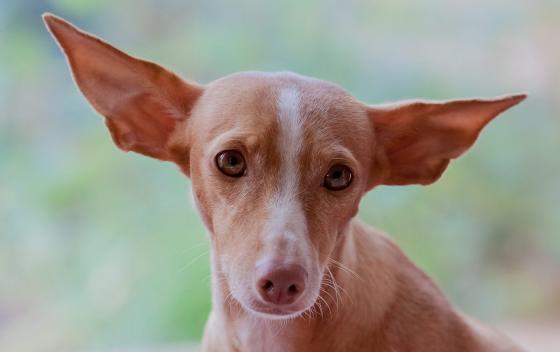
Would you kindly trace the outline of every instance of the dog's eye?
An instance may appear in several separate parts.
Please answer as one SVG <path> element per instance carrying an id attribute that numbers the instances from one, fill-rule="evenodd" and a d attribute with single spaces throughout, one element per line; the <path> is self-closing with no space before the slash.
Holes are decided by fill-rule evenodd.
<path id="1" fill-rule="evenodd" d="M 242 154 L 235 150 L 228 150 L 219 153 L 215 158 L 216 164 L 219 170 L 223 173 L 228 176 L 235 177 L 240 177 L 245 174 L 246 168 L 245 161 Z"/>
<path id="2" fill-rule="evenodd" d="M 333 165 L 330 169 L 325 176 L 323 184 L 325 188 L 335 191 L 341 190 L 347 188 L 351 184 L 352 180 L 352 173 L 349 167 L 342 165 Z"/>

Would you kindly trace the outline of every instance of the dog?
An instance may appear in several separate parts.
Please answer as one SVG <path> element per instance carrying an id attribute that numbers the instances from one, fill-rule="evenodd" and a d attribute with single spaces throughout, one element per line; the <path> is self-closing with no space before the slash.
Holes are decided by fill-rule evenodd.
<path id="1" fill-rule="evenodd" d="M 525 93 L 494 98 L 441 101 L 416 100 L 380 105 L 366 105 L 335 84 L 291 73 L 241 72 L 202 85 L 185 80 L 156 64 L 130 56 L 52 14 L 44 14 L 45 24 L 66 56 L 76 84 L 94 109 L 103 116 L 113 140 L 120 149 L 175 163 L 192 182 L 193 198 L 210 237 L 211 247 L 213 305 L 202 341 L 202 351 L 392 351 L 450 352 L 455 351 L 521 351 L 507 337 L 456 310 L 424 272 L 413 264 L 388 236 L 361 223 L 356 217 L 361 196 L 379 185 L 429 185 L 438 179 L 451 161 L 470 149 L 482 130 L 496 116 L 526 98 Z"/>

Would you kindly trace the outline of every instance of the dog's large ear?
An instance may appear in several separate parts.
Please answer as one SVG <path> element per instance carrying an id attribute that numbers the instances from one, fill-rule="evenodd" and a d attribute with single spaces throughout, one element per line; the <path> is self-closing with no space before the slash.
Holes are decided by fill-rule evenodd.
<path id="1" fill-rule="evenodd" d="M 75 80 L 80 90 L 97 112 L 104 116 L 106 124 L 116 145 L 126 151 L 132 151 L 162 160 L 174 160 L 169 145 L 174 133 L 187 119 L 194 104 L 203 91 L 202 87 L 190 82 L 185 81 L 173 73 L 153 63 L 131 57 L 98 38 L 82 31 L 62 19 L 46 13 L 43 17 L 47 27 L 62 49 L 66 56 Z"/>
<path id="2" fill-rule="evenodd" d="M 457 158 L 472 146 L 484 126 L 499 114 L 523 100 L 527 95 L 519 94 L 491 99 L 471 99 L 440 102 L 426 101 L 413 101 L 369 107 L 368 114 L 373 121 L 376 137 L 377 159 L 375 164 L 376 170 L 372 170 L 373 175 L 377 174 L 378 179 L 371 184 L 399 185 L 416 184 L 426 185 L 435 182 L 442 174 L 451 159 Z"/>

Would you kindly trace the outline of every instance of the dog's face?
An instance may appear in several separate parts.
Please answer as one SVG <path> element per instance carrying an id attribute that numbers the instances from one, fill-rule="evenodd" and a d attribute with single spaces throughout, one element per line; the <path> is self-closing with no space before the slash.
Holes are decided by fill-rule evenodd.
<path id="1" fill-rule="evenodd" d="M 192 112 L 190 119 L 193 126 L 190 153 L 190 171 L 195 199 L 212 237 L 217 268 L 225 279 L 232 294 L 245 308 L 256 312 L 287 316 L 300 313 L 313 305 L 317 298 L 328 260 L 343 229 L 357 212 L 359 201 L 367 186 L 372 155 L 371 143 L 373 134 L 366 107 L 340 88 L 328 83 L 291 74 L 240 73 L 224 78 L 210 84 Z M 276 267 L 284 267 L 283 273 L 274 272 Z M 285 282 L 278 275 L 287 277 Z"/>
<path id="2" fill-rule="evenodd" d="M 49 14 L 44 20 L 66 54 L 79 88 L 98 112 L 103 115 L 114 141 L 120 148 L 176 163 L 192 180 L 193 196 L 205 224 L 209 230 L 213 249 L 215 283 L 249 312 L 269 318 L 287 318 L 302 314 L 316 303 L 334 251 L 339 248 L 350 220 L 356 214 L 360 199 L 365 192 L 377 185 L 430 184 L 440 177 L 450 160 L 459 156 L 473 144 L 481 130 L 493 117 L 524 99 L 524 94 L 488 100 L 473 99 L 444 102 L 415 101 L 391 105 L 369 106 L 358 101 L 337 85 L 292 74 L 242 73 L 229 76 L 203 86 L 185 81 L 160 66 L 133 58 Z"/>

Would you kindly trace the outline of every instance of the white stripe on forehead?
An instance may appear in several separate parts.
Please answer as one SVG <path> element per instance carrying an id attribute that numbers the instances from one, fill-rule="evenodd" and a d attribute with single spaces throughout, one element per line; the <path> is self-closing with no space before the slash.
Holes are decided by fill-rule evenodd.
<path id="1" fill-rule="evenodd" d="M 297 164 L 297 159 L 300 149 L 302 131 L 301 124 L 301 119 L 299 106 L 300 100 L 300 95 L 298 90 L 294 88 L 284 88 L 280 90 L 278 98 L 278 112 L 279 128 L 280 132 L 278 138 L 279 151 L 285 168 L 283 171 L 290 175 L 295 176 L 295 180 L 290 181 L 297 181 L 297 175 L 298 171 Z"/>
<path id="2" fill-rule="evenodd" d="M 270 204 L 269 220 L 265 229 L 265 241 L 271 250 L 276 252 L 272 255 L 280 256 L 282 260 L 298 257 L 300 260 L 309 254 L 309 250 L 307 238 L 307 227 L 301 202 L 298 196 L 300 171 L 298 166 L 299 162 L 303 132 L 300 109 L 300 92 L 295 88 L 288 87 L 279 89 L 277 100 L 277 116 L 279 127 L 277 138 L 277 145 L 280 158 L 280 167 L 277 182 L 277 189 Z"/>

